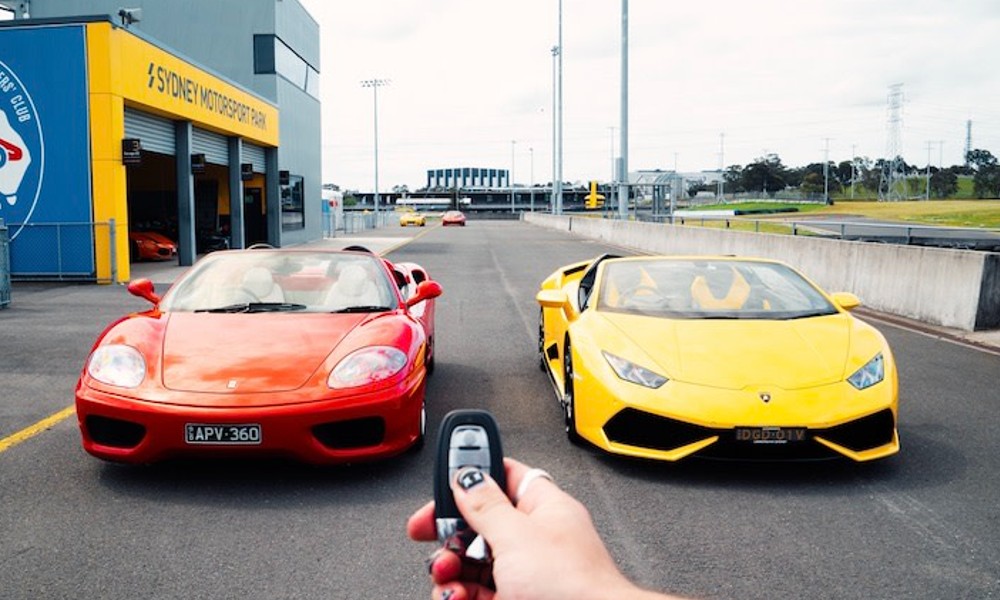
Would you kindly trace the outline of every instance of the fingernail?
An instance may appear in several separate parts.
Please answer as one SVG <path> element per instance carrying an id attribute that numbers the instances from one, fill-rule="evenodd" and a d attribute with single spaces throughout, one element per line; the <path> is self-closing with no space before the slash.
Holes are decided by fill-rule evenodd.
<path id="1" fill-rule="evenodd" d="M 485 481 L 485 476 L 478 468 L 470 467 L 459 472 L 457 476 L 457 482 L 462 489 L 467 491 L 481 484 Z"/>
<path id="2" fill-rule="evenodd" d="M 443 550 L 439 548 L 433 552 L 426 560 L 428 574 L 432 574 L 433 572 L 434 565 L 437 559 L 441 554 Z"/>
<path id="3" fill-rule="evenodd" d="M 441 600 L 450 600 L 454 594 L 454 590 L 452 589 L 447 589 L 442 592 L 441 596 Z"/>

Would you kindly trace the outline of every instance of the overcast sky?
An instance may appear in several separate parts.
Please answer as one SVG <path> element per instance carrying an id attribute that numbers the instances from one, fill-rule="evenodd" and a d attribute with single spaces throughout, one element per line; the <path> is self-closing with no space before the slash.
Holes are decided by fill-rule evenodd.
<path id="1" fill-rule="evenodd" d="M 972 120 L 972 146 L 1000 154 L 1000 0 L 700 0 L 696 2 L 630 0 L 629 5 L 629 170 L 675 168 L 683 172 L 718 169 L 721 154 L 725 165 L 746 164 L 767 153 L 777 153 L 788 167 L 823 161 L 828 146 L 830 161 L 848 160 L 852 154 L 879 159 L 887 153 L 890 84 L 902 84 L 904 99 L 900 137 L 903 158 L 909 163 L 951 166 L 963 162 L 967 120 Z M 321 26 L 323 179 L 349 189 L 371 190 L 374 183 L 374 92 L 359 82 L 377 77 L 390 82 L 378 90 L 379 187 L 384 192 L 401 183 L 415 189 L 425 186 L 427 169 L 463 166 L 513 168 L 516 184 L 549 182 L 552 174 L 553 48 L 558 39 L 558 0 L 301 0 Z M 620 154 L 621 0 L 563 0 L 564 180 L 611 179 L 612 156 Z"/>

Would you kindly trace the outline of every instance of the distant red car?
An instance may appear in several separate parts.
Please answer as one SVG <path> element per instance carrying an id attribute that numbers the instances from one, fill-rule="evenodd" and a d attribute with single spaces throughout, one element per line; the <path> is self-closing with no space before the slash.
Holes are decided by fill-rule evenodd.
<path id="1" fill-rule="evenodd" d="M 76 409 L 84 450 L 100 459 L 129 463 L 150 463 L 174 457 L 241 457 L 280 456 L 317 464 L 354 462 L 390 457 L 422 443 L 426 430 L 425 386 L 432 349 L 434 301 L 442 289 L 416 265 L 399 268 L 369 252 L 283 249 L 220 250 L 201 259 L 160 298 L 148 280 L 132 281 L 128 291 L 153 303 L 151 310 L 126 316 L 109 326 L 97 339 L 76 386 Z M 411 287 L 397 273 L 419 280 Z"/>
<path id="2" fill-rule="evenodd" d="M 441 221 L 443 226 L 456 225 L 461 226 L 465 226 L 466 222 L 466 217 L 461 211 L 451 210 L 444 213 Z"/>
<path id="3" fill-rule="evenodd" d="M 171 240 L 160 233 L 149 231 L 129 231 L 130 257 L 133 261 L 138 260 L 171 260 L 177 258 L 177 245 Z"/>

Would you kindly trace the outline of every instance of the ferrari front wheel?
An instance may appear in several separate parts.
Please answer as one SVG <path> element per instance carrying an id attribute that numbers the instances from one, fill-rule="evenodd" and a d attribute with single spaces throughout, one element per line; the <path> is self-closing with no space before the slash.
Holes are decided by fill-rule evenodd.
<path id="1" fill-rule="evenodd" d="M 569 337 L 566 336 L 563 353 L 564 390 L 562 403 L 564 412 L 565 431 L 570 442 L 574 444 L 580 445 L 583 441 L 577 430 L 575 422 L 575 404 L 574 377 L 572 353 L 572 349 Z"/>
<path id="2" fill-rule="evenodd" d="M 418 419 L 418 434 L 416 439 L 408 451 L 417 452 L 422 449 L 425 443 L 426 435 L 426 426 L 427 420 L 426 403 L 422 401 Z"/>
<path id="3" fill-rule="evenodd" d="M 435 361 L 436 359 L 434 351 L 434 342 L 433 337 L 428 337 L 425 353 L 427 357 L 425 361 L 425 368 L 427 376 L 430 376 L 435 371 Z"/>

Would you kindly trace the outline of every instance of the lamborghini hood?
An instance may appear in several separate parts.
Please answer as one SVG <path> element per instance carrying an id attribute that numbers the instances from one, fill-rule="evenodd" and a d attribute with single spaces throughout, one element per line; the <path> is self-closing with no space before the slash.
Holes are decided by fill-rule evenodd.
<path id="1" fill-rule="evenodd" d="M 702 319 L 676 320 L 613 314 L 607 318 L 628 344 L 639 349 L 661 369 L 661 373 L 671 379 L 696 384 L 729 389 L 742 389 L 748 386 L 778 386 L 783 389 L 797 389 L 843 381 L 845 367 L 850 350 L 852 325 L 850 316 L 843 314 L 788 320 L 712 320 Z"/>
<path id="2" fill-rule="evenodd" d="M 167 389 L 188 392 L 229 393 L 283 392 L 297 389 L 304 385 L 347 334 L 367 317 L 363 314 L 340 315 L 334 320 L 328 315 L 297 315 L 291 320 L 288 314 L 234 314 L 172 313 L 167 326 L 163 344 L 162 361 L 163 384 Z"/>

